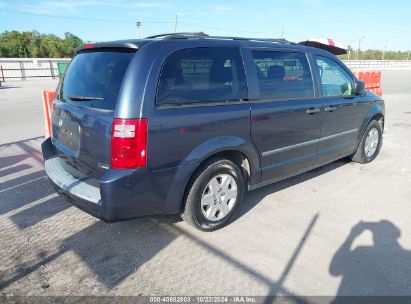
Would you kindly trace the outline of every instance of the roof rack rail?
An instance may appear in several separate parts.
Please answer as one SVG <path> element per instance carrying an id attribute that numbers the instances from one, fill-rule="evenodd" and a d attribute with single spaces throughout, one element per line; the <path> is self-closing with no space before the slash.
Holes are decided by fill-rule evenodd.
<path id="1" fill-rule="evenodd" d="M 207 34 L 203 32 L 178 32 L 176 33 L 169 33 L 154 35 L 145 38 L 148 39 L 153 39 L 157 38 L 166 39 L 186 39 L 193 38 L 216 39 L 227 39 L 234 40 L 255 41 L 259 41 L 272 42 L 284 44 L 296 44 L 283 38 L 252 38 L 232 36 L 212 36 Z"/>
<path id="2" fill-rule="evenodd" d="M 291 44 L 293 43 L 283 38 L 254 38 L 246 37 L 228 36 L 208 36 L 204 38 L 219 39 L 229 39 L 236 40 L 255 41 L 261 41 L 274 42 L 287 44 Z"/>
<path id="3" fill-rule="evenodd" d="M 146 37 L 146 39 L 162 38 L 165 39 L 179 39 L 195 37 L 206 37 L 210 36 L 208 35 L 203 32 L 177 32 L 175 33 L 168 33 L 155 35 Z"/>

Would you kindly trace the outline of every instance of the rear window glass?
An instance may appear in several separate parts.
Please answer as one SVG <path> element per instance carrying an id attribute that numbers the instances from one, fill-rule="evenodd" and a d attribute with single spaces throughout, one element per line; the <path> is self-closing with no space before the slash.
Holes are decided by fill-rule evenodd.
<path id="1" fill-rule="evenodd" d="M 239 101 L 241 99 L 245 99 L 247 95 L 245 76 L 240 53 L 238 48 L 228 48 L 220 47 L 218 48 L 195 48 L 182 50 L 175 53 L 168 57 L 162 69 L 157 90 L 157 104 L 162 105 L 173 105 L 202 103 Z"/>
<path id="2" fill-rule="evenodd" d="M 260 89 L 260 98 L 265 99 L 289 99 L 313 97 L 314 95 L 312 78 L 309 65 L 305 54 L 279 51 L 252 51 L 255 66 Z"/>
<path id="3" fill-rule="evenodd" d="M 115 51 L 96 51 L 81 53 L 75 56 L 71 62 L 61 83 L 58 99 L 64 102 L 81 106 L 103 109 L 114 110 L 116 105 L 120 88 L 127 68 L 136 50 L 131 52 L 127 50 L 121 51 Z"/>

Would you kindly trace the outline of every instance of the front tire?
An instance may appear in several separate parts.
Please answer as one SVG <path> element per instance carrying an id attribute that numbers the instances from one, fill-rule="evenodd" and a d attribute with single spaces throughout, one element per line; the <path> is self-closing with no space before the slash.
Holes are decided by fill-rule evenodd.
<path id="1" fill-rule="evenodd" d="M 380 124 L 376 120 L 372 120 L 369 124 L 366 129 L 359 145 L 356 152 L 352 155 L 351 159 L 356 162 L 363 164 L 368 163 L 374 160 L 378 155 L 382 145 L 382 129 Z"/>
<path id="2" fill-rule="evenodd" d="M 218 158 L 212 158 L 201 166 L 194 175 L 189 184 L 185 199 L 185 207 L 181 217 L 188 223 L 198 229 L 205 231 L 211 231 L 219 229 L 227 225 L 243 199 L 245 187 L 245 180 L 241 169 L 230 160 Z"/>

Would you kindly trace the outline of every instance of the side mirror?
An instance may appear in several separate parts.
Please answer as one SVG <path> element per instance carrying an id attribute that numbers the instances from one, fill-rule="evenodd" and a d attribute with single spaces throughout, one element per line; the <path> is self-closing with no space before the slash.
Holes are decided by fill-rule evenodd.
<path id="1" fill-rule="evenodd" d="M 365 82 L 361 80 L 356 80 L 355 83 L 355 87 L 354 91 L 356 95 L 362 95 L 364 93 L 365 89 Z"/>

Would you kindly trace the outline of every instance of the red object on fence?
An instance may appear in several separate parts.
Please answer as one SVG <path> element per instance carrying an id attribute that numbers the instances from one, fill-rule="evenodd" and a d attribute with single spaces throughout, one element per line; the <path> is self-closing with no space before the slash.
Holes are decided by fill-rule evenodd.
<path id="1" fill-rule="evenodd" d="M 45 138 L 47 138 L 51 136 L 51 117 L 52 105 L 55 93 L 54 91 L 44 91 L 42 92 L 43 104 L 44 119 L 45 125 Z"/>
<path id="2" fill-rule="evenodd" d="M 354 71 L 354 74 L 357 79 L 365 82 L 365 89 L 379 96 L 382 96 L 381 79 L 381 71 Z"/>

